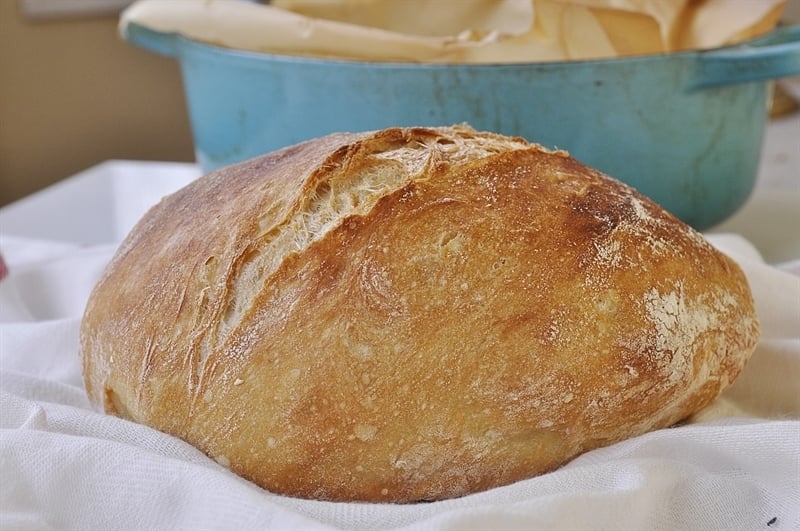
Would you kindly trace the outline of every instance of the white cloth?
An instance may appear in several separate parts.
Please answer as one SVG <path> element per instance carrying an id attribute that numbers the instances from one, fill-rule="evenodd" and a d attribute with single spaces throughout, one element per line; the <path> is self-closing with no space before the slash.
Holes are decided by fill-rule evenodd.
<path id="1" fill-rule="evenodd" d="M 800 282 L 800 277 L 765 264 L 746 240 L 730 235 L 713 237 L 713 243 L 740 261 L 751 282 L 763 328 L 763 340 L 740 378 L 714 405 L 696 416 L 693 423 L 658 431 L 584 454 L 557 471 L 508 486 L 454 500 L 415 505 L 351 504 L 307 501 L 273 495 L 236 476 L 184 442 L 151 429 L 91 410 L 82 387 L 77 343 L 80 315 L 91 288 L 114 249 L 114 245 L 89 247 L 4 236 L 0 244 L 11 274 L 0 282 L 0 530 L 190 530 L 469 529 L 717 530 L 800 529 Z"/>

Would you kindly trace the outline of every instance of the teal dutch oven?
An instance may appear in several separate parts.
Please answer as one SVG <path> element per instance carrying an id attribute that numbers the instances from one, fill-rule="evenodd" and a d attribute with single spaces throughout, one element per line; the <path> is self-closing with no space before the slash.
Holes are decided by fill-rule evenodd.
<path id="1" fill-rule="evenodd" d="M 176 59 L 180 64 L 198 162 L 205 172 L 330 132 L 372 130 L 393 126 L 469 124 L 477 129 L 521 136 L 548 147 L 566 149 L 576 158 L 630 184 L 697 229 L 707 229 L 730 216 L 746 201 L 755 183 L 772 79 L 800 73 L 800 26 L 782 27 L 763 37 L 742 44 L 709 50 L 601 60 L 513 64 L 431 64 L 363 62 L 295 57 L 240 51 L 193 41 L 176 34 L 158 32 L 130 23 L 122 36 L 138 46 Z"/>

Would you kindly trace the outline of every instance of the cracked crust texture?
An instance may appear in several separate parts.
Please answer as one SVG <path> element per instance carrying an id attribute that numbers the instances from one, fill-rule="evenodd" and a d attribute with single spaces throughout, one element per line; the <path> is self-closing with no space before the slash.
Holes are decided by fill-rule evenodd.
<path id="1" fill-rule="evenodd" d="M 86 388 L 92 401 L 106 411 L 184 439 L 236 473 L 275 493 L 324 500 L 405 502 L 444 499 L 496 487 L 553 470 L 583 452 L 673 424 L 704 407 L 735 379 L 756 345 L 759 328 L 747 282 L 737 265 L 694 231 L 633 190 L 567 156 L 524 141 L 459 127 L 395 129 L 361 134 L 333 134 L 211 173 L 161 201 L 133 228 L 92 293 L 81 326 L 81 344 Z"/>

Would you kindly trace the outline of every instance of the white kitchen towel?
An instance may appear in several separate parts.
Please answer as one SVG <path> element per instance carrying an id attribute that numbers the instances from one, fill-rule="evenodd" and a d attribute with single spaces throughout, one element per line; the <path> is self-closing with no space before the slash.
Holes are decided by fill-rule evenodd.
<path id="1" fill-rule="evenodd" d="M 9 237 L 0 239 L 10 275 L 0 282 L 0 530 L 185 530 L 389 529 L 706 530 L 800 530 L 800 277 L 764 263 L 750 244 L 736 235 L 710 236 L 710 240 L 741 263 L 752 286 L 763 329 L 762 341 L 740 378 L 714 404 L 683 425 L 654 432 L 587 453 L 554 472 L 489 491 L 442 502 L 406 505 L 329 503 L 275 496 L 236 476 L 184 442 L 151 429 L 93 411 L 83 392 L 77 343 L 80 316 L 88 294 L 114 250 L 113 246 L 85 247 Z"/>

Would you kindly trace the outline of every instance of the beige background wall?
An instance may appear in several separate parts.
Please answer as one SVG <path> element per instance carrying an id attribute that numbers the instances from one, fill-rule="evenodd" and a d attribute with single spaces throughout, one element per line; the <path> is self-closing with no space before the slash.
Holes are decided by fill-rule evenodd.
<path id="1" fill-rule="evenodd" d="M 22 17 L 17 0 L 0 0 L 0 206 L 105 160 L 113 158 L 190 161 L 194 159 L 191 137 L 177 63 L 125 43 L 117 35 L 115 15 L 97 17 L 36 21 Z"/>

